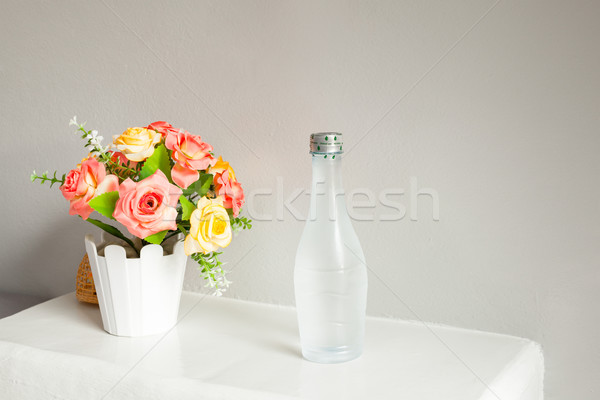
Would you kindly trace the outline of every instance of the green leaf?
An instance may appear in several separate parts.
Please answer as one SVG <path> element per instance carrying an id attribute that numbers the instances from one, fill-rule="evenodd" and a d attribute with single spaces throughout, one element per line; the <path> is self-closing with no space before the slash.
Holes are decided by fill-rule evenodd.
<path id="1" fill-rule="evenodd" d="M 156 172 L 159 168 L 167 177 L 171 182 L 171 162 L 169 154 L 165 146 L 162 144 L 155 148 L 154 153 L 149 158 L 145 160 L 144 164 L 140 171 L 140 180 L 144 179 L 150 176 Z"/>
<path id="2" fill-rule="evenodd" d="M 199 179 L 193 184 L 188 187 L 188 188 L 183 190 L 183 193 L 186 197 L 196 193 L 201 197 L 205 196 L 210 189 L 210 187 L 213 181 L 213 175 L 208 173 L 201 173 Z"/>
<path id="3" fill-rule="evenodd" d="M 168 230 L 166 230 L 154 234 L 144 238 L 144 240 L 150 243 L 160 245 L 162 242 L 165 236 L 168 232 Z"/>
<path id="4" fill-rule="evenodd" d="M 192 202 L 182 195 L 179 199 L 181 203 L 182 207 L 182 220 L 189 220 L 193 211 L 196 209 L 196 205 Z"/>
<path id="5" fill-rule="evenodd" d="M 134 244 L 130 239 L 125 236 L 116 228 L 112 226 L 95 219 L 89 218 L 85 221 L 87 221 L 100 228 L 106 232 L 118 238 L 123 240 L 127 243 L 133 248 L 137 251 Z"/>
<path id="6" fill-rule="evenodd" d="M 92 199 L 89 203 L 90 206 L 101 214 L 108 218 L 114 219 L 113 214 L 117 202 L 119 198 L 119 191 L 111 191 L 98 196 Z"/>
<path id="7" fill-rule="evenodd" d="M 198 194 L 201 197 L 205 196 L 209 190 L 211 185 L 213 181 L 213 176 L 214 175 L 206 173 L 208 174 L 202 174 L 199 179 L 194 185 L 195 186 L 195 190 Z"/>

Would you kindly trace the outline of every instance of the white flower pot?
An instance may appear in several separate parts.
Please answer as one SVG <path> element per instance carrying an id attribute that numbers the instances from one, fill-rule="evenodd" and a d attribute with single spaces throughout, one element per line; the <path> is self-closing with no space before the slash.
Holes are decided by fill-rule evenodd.
<path id="1" fill-rule="evenodd" d="M 126 258 L 126 250 L 120 245 L 108 245 L 104 250 L 104 256 L 99 256 L 93 235 L 86 235 L 85 244 L 96 288 L 104 329 L 111 334 L 121 336 L 141 336 L 162 333 L 174 326 L 177 320 L 187 257 L 184 252 L 183 242 L 175 243 L 173 254 L 163 256 L 163 248 L 159 245 L 147 245 L 143 247 L 139 258 Z"/>

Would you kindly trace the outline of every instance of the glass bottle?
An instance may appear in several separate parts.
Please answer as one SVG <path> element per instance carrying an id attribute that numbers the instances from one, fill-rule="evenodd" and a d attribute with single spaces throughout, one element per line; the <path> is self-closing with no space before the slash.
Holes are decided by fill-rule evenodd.
<path id="1" fill-rule="evenodd" d="M 312 156 L 312 179 L 310 211 L 296 254 L 294 277 L 296 302 L 301 343 L 303 356 L 308 360 L 321 363 L 334 363 L 348 361 L 360 356 L 363 348 L 367 287 L 367 274 L 363 251 L 352 225 L 346 207 L 342 182 L 341 160 L 343 151 L 342 134 L 333 132 L 311 134 L 310 139 L 310 152 Z"/>

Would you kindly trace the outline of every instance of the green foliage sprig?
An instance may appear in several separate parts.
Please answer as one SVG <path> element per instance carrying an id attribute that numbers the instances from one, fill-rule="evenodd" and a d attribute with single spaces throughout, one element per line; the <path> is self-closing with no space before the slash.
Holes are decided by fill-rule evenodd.
<path id="1" fill-rule="evenodd" d="M 220 296 L 230 283 L 225 276 L 225 272 L 222 267 L 223 263 L 219 260 L 218 256 L 223 253 L 219 252 L 211 252 L 206 254 L 200 253 L 195 253 L 189 256 L 199 264 L 199 269 L 202 275 L 207 282 L 207 285 L 215 290 L 216 295 Z"/>
<path id="2" fill-rule="evenodd" d="M 235 217 L 230 219 L 231 223 L 232 229 L 235 232 L 239 232 L 239 231 L 252 228 L 252 220 L 247 218 L 248 217 Z"/>
<path id="3" fill-rule="evenodd" d="M 132 178 L 133 179 L 139 175 L 141 167 L 139 163 L 136 167 L 131 167 L 131 163 L 129 160 L 124 164 L 117 162 L 112 160 L 106 164 L 107 169 L 107 173 L 116 175 L 119 178 L 120 182 L 128 178 Z"/>
<path id="4" fill-rule="evenodd" d="M 57 183 L 63 184 L 65 179 L 66 174 L 63 174 L 61 178 L 59 180 L 56 176 L 57 172 L 55 170 L 52 177 L 48 177 L 48 171 L 45 171 L 41 176 L 37 175 L 36 171 L 34 170 L 30 176 L 30 179 L 32 183 L 36 180 L 40 180 L 40 184 L 44 184 L 45 183 L 50 182 L 50 187 Z"/>

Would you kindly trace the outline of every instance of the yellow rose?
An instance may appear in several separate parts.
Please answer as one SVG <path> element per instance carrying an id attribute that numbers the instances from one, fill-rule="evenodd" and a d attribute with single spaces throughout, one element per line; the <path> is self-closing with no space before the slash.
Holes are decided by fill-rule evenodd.
<path id="1" fill-rule="evenodd" d="M 154 146 L 161 141 L 162 137 L 161 134 L 151 129 L 135 127 L 128 129 L 119 136 L 113 136 L 113 142 L 117 149 L 125 155 L 125 157 L 131 161 L 138 162 L 143 161 L 152 155 L 154 151 Z"/>
<path id="2" fill-rule="evenodd" d="M 208 199 L 204 197 L 198 200 L 197 209 L 193 211 L 190 219 L 191 227 L 184 243 L 184 250 L 187 255 L 200 252 L 206 254 L 210 252 L 215 251 L 219 248 L 225 248 L 230 244 L 232 237 L 232 232 L 228 213 L 223 206 L 223 200 L 221 196 L 214 199 Z"/>

